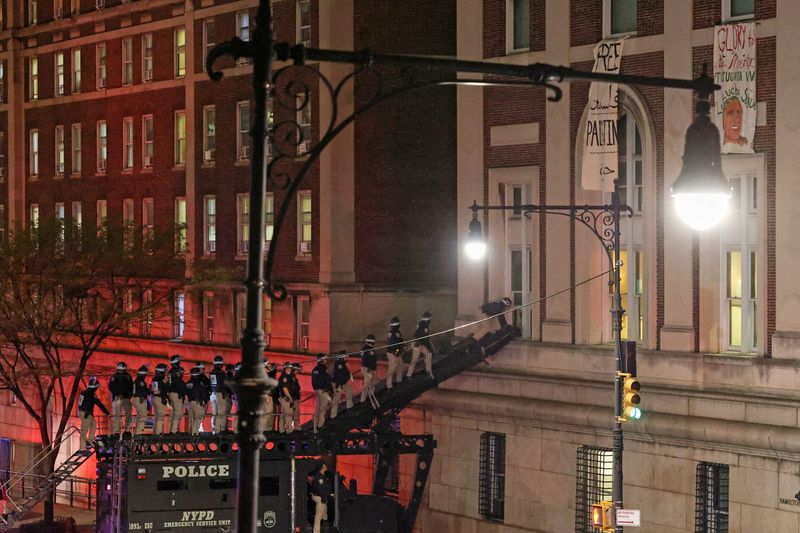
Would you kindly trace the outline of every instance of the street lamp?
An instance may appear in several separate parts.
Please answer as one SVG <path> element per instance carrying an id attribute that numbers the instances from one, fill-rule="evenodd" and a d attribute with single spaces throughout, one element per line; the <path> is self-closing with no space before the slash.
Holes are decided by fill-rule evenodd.
<path id="1" fill-rule="evenodd" d="M 477 217 L 477 209 L 473 209 L 473 217 L 469 225 L 469 232 L 465 246 L 465 252 L 470 259 L 477 260 L 481 260 L 485 256 L 487 247 L 485 240 L 483 238 L 481 225 Z M 478 205 L 474 203 L 473 205 Z"/>

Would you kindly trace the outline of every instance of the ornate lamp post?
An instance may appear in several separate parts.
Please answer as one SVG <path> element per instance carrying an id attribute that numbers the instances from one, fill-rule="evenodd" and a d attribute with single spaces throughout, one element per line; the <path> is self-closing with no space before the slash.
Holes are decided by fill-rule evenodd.
<path id="1" fill-rule="evenodd" d="M 262 294 L 279 301 L 287 297 L 287 288 L 273 279 L 276 245 L 292 199 L 304 176 L 330 142 L 362 113 L 387 99 L 403 93 L 428 87 L 459 84 L 484 86 L 513 85 L 543 86 L 549 90 L 548 101 L 559 101 L 562 93 L 556 83 L 579 80 L 665 87 L 710 92 L 716 88 L 708 76 L 693 80 L 670 79 L 585 72 L 546 64 L 517 65 L 416 56 L 316 49 L 274 42 L 270 0 L 260 0 L 252 41 L 243 41 L 238 38 L 216 45 L 206 58 L 206 70 L 213 81 L 221 80 L 222 73 L 214 70 L 214 61 L 223 56 L 252 59 L 255 114 L 250 134 L 253 142 L 250 199 L 246 327 L 242 339 L 242 368 L 237 384 L 240 409 L 237 428 L 239 451 L 236 531 L 240 533 L 256 533 L 260 449 L 265 439 L 258 429 L 259 401 L 262 394 L 275 383 L 266 376 L 263 367 Z M 309 151 L 299 170 L 293 171 L 285 163 L 293 160 L 298 146 L 305 141 L 302 128 L 294 121 L 276 122 L 267 139 L 266 121 L 268 92 L 277 106 L 296 112 L 310 105 L 312 89 L 302 78 L 316 76 L 321 94 L 331 99 L 331 118 L 321 128 L 319 140 Z M 589 227 L 602 242 L 610 260 L 618 255 L 619 216 L 628 207 L 620 206 L 616 193 L 610 206 L 529 206 L 531 211 L 543 211 L 572 217 Z M 285 199 L 276 211 L 272 243 L 264 261 L 264 198 L 268 183 L 272 188 L 285 190 Z M 319 71 L 305 66 L 306 61 L 354 64 L 355 70 L 338 81 L 331 81 Z M 340 115 L 338 101 L 347 83 L 355 83 L 356 79 L 372 86 L 366 91 L 355 91 L 356 104 L 353 112 L 345 116 Z M 615 427 L 615 477 L 615 504 L 622 505 L 622 432 Z M 619 331 L 622 314 L 619 293 L 619 271 L 614 264 L 615 292 L 614 307 L 615 347 L 617 362 L 621 366 Z M 503 77 L 504 81 L 458 80 L 457 73 L 476 73 Z M 385 79 L 378 65 L 395 67 L 401 71 L 389 84 Z M 476 239 L 472 239 L 471 253 L 478 256 L 485 247 Z M 469 228 L 476 238 L 480 236 L 480 224 L 475 217 Z M 274 59 L 292 63 L 273 71 Z M 621 392 L 620 381 L 616 379 L 617 416 Z M 268 163 L 265 156 L 268 142 L 272 156 Z M 614 229 L 609 234 L 605 227 L 613 220 Z M 472 206 L 475 215 L 481 206 Z M 299 70 L 304 75 L 292 77 Z"/>

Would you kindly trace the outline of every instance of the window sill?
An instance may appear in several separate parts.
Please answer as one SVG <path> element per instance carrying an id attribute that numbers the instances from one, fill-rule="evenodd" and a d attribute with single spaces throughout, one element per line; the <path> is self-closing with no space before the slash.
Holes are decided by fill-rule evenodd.
<path id="1" fill-rule="evenodd" d="M 95 177 L 105 177 L 108 175 L 107 172 L 108 171 L 99 171 L 95 173 Z"/>
<path id="2" fill-rule="evenodd" d="M 64 178 L 64 174 L 62 173 L 55 173 L 53 179 L 56 180 L 60 180 Z"/>
<path id="3" fill-rule="evenodd" d="M 249 166 L 250 164 L 250 160 L 249 158 L 247 159 L 238 159 L 234 162 L 234 166 L 240 167 Z"/>
<path id="4" fill-rule="evenodd" d="M 172 167 L 172 171 L 174 172 L 178 172 L 185 171 L 186 167 L 185 164 L 177 164 Z"/>
<path id="5" fill-rule="evenodd" d="M 205 252 L 204 250 L 202 257 L 205 259 L 215 259 L 216 255 L 216 252 Z"/>
<path id="6" fill-rule="evenodd" d="M 72 174 L 71 172 L 70 178 L 74 179 L 78 179 L 81 178 L 81 173 L 79 172 L 73 172 Z"/>
<path id="7" fill-rule="evenodd" d="M 201 167 L 202 169 L 206 169 L 215 168 L 215 161 L 204 161 L 201 165 Z"/>
<path id="8" fill-rule="evenodd" d="M 634 30 L 633 31 L 617 33 L 611 33 L 605 36 L 604 39 L 615 39 L 625 37 L 635 37 L 637 36 L 637 32 L 638 31 Z"/>
<path id="9" fill-rule="evenodd" d="M 153 172 L 153 168 L 151 167 L 144 167 L 141 169 L 141 173 L 151 173 Z"/>
<path id="10" fill-rule="evenodd" d="M 38 181 L 39 174 L 36 175 L 29 175 L 28 177 L 28 181 Z"/>
<path id="11" fill-rule="evenodd" d="M 295 258 L 295 261 L 307 262 L 312 260 L 312 254 L 310 253 L 298 253 Z"/>
<path id="12" fill-rule="evenodd" d="M 134 171 L 133 168 L 126 168 L 121 171 L 121 174 L 126 175 L 132 175 Z"/>
<path id="13" fill-rule="evenodd" d="M 527 53 L 531 51 L 530 47 L 525 47 L 527 48 L 513 49 L 507 49 L 506 51 L 506 55 L 515 55 L 520 54 Z"/>

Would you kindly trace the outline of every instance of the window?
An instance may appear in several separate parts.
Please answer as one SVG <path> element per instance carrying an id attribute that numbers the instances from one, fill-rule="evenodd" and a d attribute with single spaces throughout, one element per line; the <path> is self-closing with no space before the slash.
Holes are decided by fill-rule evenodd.
<path id="1" fill-rule="evenodd" d="M 4 240 L 6 236 L 6 227 L 5 208 L 5 204 L 0 204 L 0 240 Z"/>
<path id="2" fill-rule="evenodd" d="M 262 327 L 265 337 L 265 341 L 269 346 L 270 342 L 272 320 L 272 300 L 266 295 L 264 295 L 263 300 L 262 313 L 263 323 Z"/>
<path id="3" fill-rule="evenodd" d="M 36 25 L 38 21 L 38 0 L 28 0 L 28 21 L 29 25 Z"/>
<path id="4" fill-rule="evenodd" d="M 35 203 L 29 204 L 29 221 L 31 229 L 37 229 L 39 225 L 40 212 L 39 209 L 39 204 Z"/>
<path id="5" fill-rule="evenodd" d="M 295 322 L 296 344 L 298 349 L 308 350 L 308 340 L 310 336 L 310 297 L 305 295 L 295 296 Z"/>
<path id="6" fill-rule="evenodd" d="M 530 302 L 532 298 L 533 277 L 532 256 L 533 240 L 528 219 L 522 216 L 521 205 L 531 203 L 533 191 L 532 185 L 528 182 L 505 182 L 504 187 L 504 205 L 514 206 L 514 210 L 506 211 L 505 238 L 508 247 L 506 283 L 506 288 L 515 306 L 521 306 Z M 532 317 L 531 306 L 516 309 L 511 316 L 512 324 L 522 330 L 522 336 L 529 339 L 532 334 Z"/>
<path id="7" fill-rule="evenodd" d="M 301 156 L 306 154 L 310 151 L 312 134 L 312 103 L 308 93 L 302 93 L 297 96 L 297 122 L 300 126 L 298 133 L 298 140 L 297 155 Z"/>
<path id="8" fill-rule="evenodd" d="M 604 0 L 604 18 L 603 23 L 605 36 L 626 34 L 635 32 L 637 28 L 637 0 Z"/>
<path id="9" fill-rule="evenodd" d="M 186 55 L 185 51 L 186 45 L 186 33 L 184 27 L 177 27 L 174 32 L 174 44 L 175 60 L 174 58 L 175 77 L 182 77 L 185 75 L 186 67 Z"/>
<path id="10" fill-rule="evenodd" d="M 597 532 L 592 526 L 591 506 L 602 501 L 610 501 L 612 497 L 613 454 L 610 449 L 588 446 L 581 446 L 577 453 L 575 517 L 575 533 L 593 533 Z"/>
<path id="11" fill-rule="evenodd" d="M 151 244 L 150 240 L 151 240 L 154 234 L 154 198 L 143 198 L 142 203 L 142 227 L 143 249 L 148 250 Z"/>
<path id="12" fill-rule="evenodd" d="M 729 465 L 703 462 L 697 465 L 696 476 L 696 494 L 695 533 L 727 533 L 729 521 Z"/>
<path id="13" fill-rule="evenodd" d="M 39 76 L 38 61 L 38 57 L 29 57 L 29 99 L 33 101 L 34 100 L 38 100 L 39 93 L 38 74 Z"/>
<path id="14" fill-rule="evenodd" d="M 55 130 L 55 176 L 63 176 L 65 168 L 65 133 L 63 125 L 56 125 Z"/>
<path id="15" fill-rule="evenodd" d="M 5 91 L 5 85 L 6 87 L 5 80 L 6 82 L 5 75 L 5 61 L 0 61 L 0 103 L 6 102 Z M 0 10 L 2 7 L 0 4 Z"/>
<path id="16" fill-rule="evenodd" d="M 274 197 L 273 193 L 266 193 L 264 204 L 265 216 L 265 243 L 266 241 L 265 251 L 267 251 L 273 237 L 274 229 Z"/>
<path id="17" fill-rule="evenodd" d="M 531 30 L 530 9 L 530 0 L 506 0 L 506 42 L 507 52 L 511 52 L 524 51 L 530 49 L 530 34 Z"/>
<path id="18" fill-rule="evenodd" d="M 180 166 L 185 165 L 186 159 L 186 120 L 185 111 L 175 111 L 174 122 L 174 133 L 175 137 L 174 144 L 174 149 L 175 153 L 174 162 L 176 166 Z"/>
<path id="19" fill-rule="evenodd" d="M 207 291 L 203 293 L 203 340 L 207 342 L 213 342 L 214 322 L 215 300 L 213 292 Z"/>
<path id="20" fill-rule="evenodd" d="M 248 193 L 242 193 L 237 195 L 237 255 L 246 255 L 248 251 L 249 239 L 249 207 L 250 205 Z"/>
<path id="21" fill-rule="evenodd" d="M 148 169 L 152 167 L 154 158 L 154 123 L 152 115 L 144 115 L 142 119 L 143 157 L 142 167 Z"/>
<path id="22" fill-rule="evenodd" d="M 151 33 L 146 33 L 142 35 L 142 67 L 143 71 L 142 76 L 143 82 L 149 82 L 153 80 L 153 37 Z"/>
<path id="23" fill-rule="evenodd" d="M 753 353 L 757 351 L 759 326 L 758 303 L 760 269 L 759 265 L 758 218 L 758 176 L 753 174 L 732 175 L 730 181 L 733 191 L 731 203 L 731 212 L 725 227 L 720 229 L 721 251 L 721 268 L 720 279 L 724 285 L 721 289 L 721 313 L 720 322 L 722 331 L 721 348 L 725 351 L 744 353 Z"/>
<path id="24" fill-rule="evenodd" d="M 71 14 L 75 14 L 79 13 L 80 9 L 80 0 L 70 0 L 70 12 Z"/>
<path id="25" fill-rule="evenodd" d="M 82 203 L 79 201 L 73 201 L 71 205 L 71 217 L 73 229 L 76 231 L 79 237 L 82 227 Z"/>
<path id="26" fill-rule="evenodd" d="M 59 240 L 63 243 L 65 234 L 65 204 L 62 202 L 56 202 L 54 206 L 54 217 L 58 233 Z"/>
<path id="27" fill-rule="evenodd" d="M 185 308 L 186 302 L 185 293 L 182 291 L 176 291 L 173 296 L 173 338 L 178 339 L 183 338 L 185 327 Z"/>
<path id="28" fill-rule="evenodd" d="M 204 57 L 206 57 L 214 46 L 215 44 L 215 20 L 212 16 L 211 18 L 204 19 L 203 24 L 203 35 Z"/>
<path id="29" fill-rule="evenodd" d="M 203 205 L 204 205 L 203 217 L 204 223 L 204 254 L 212 254 L 216 252 L 216 201 L 215 196 L 205 196 Z"/>
<path id="30" fill-rule="evenodd" d="M 73 49 L 71 54 L 72 60 L 71 68 L 72 70 L 72 84 L 71 89 L 72 93 L 80 93 L 81 89 L 81 52 L 80 48 Z"/>
<path id="31" fill-rule="evenodd" d="M 107 230 L 107 222 L 108 218 L 107 213 L 107 200 L 98 200 L 96 203 L 96 226 L 99 234 L 104 234 Z"/>
<path id="32" fill-rule="evenodd" d="M 123 201 L 122 211 L 123 213 L 123 244 L 126 251 L 132 251 L 134 244 L 134 231 L 135 225 L 134 200 L 126 197 Z"/>
<path id="33" fill-rule="evenodd" d="M 731 21 L 748 19 L 753 18 L 754 14 L 755 0 L 723 0 L 723 21 L 727 22 Z"/>
<path id="34" fill-rule="evenodd" d="M 188 248 L 187 233 L 187 216 L 186 201 L 185 197 L 177 197 L 175 200 L 175 215 L 176 237 L 176 252 L 181 253 L 186 252 Z"/>
<path id="35" fill-rule="evenodd" d="M 97 89 L 105 89 L 107 80 L 106 50 L 106 43 L 98 43 L 96 46 L 96 85 Z"/>
<path id="36" fill-rule="evenodd" d="M 39 170 L 39 135 L 37 129 L 32 129 L 29 134 L 30 148 L 30 153 L 29 176 L 34 177 L 38 176 Z"/>
<path id="37" fill-rule="evenodd" d="M 105 121 L 98 121 L 96 126 L 97 138 L 97 173 L 105 173 L 107 166 L 107 125 Z"/>
<path id="38" fill-rule="evenodd" d="M 71 169 L 73 174 L 79 174 L 81 171 L 81 124 L 72 124 L 71 129 Z"/>
<path id="39" fill-rule="evenodd" d="M 55 69 L 55 96 L 61 96 L 65 94 L 65 57 L 63 51 L 58 51 L 55 55 L 54 63 Z"/>
<path id="40" fill-rule="evenodd" d="M 203 107 L 203 162 L 208 163 L 213 162 L 215 158 L 215 129 L 215 105 L 208 105 Z"/>
<path id="41" fill-rule="evenodd" d="M 237 128 L 237 148 L 238 160 L 243 161 L 248 160 L 250 156 L 250 137 L 249 133 L 250 127 L 250 107 L 248 101 L 237 102 L 236 112 Z"/>
<path id="42" fill-rule="evenodd" d="M 134 162 L 134 143 L 133 134 L 134 132 L 133 117 L 125 117 L 123 120 L 123 168 L 129 170 L 133 168 Z"/>
<path id="43" fill-rule="evenodd" d="M 54 0 L 54 19 L 58 19 L 62 18 L 63 14 L 63 0 Z"/>
<path id="44" fill-rule="evenodd" d="M 249 12 L 246 11 L 236 12 L 236 26 L 237 36 L 244 41 L 250 41 L 250 17 Z M 251 62 L 250 58 L 244 57 L 238 60 L 238 64 L 247 64 Z"/>
<path id="45" fill-rule="evenodd" d="M 122 81 L 123 85 L 129 85 L 133 83 L 133 41 L 132 37 L 122 39 Z"/>
<path id="46" fill-rule="evenodd" d="M 298 193 L 297 201 L 298 207 L 298 254 L 311 254 L 312 228 L 312 200 L 310 191 L 302 191 Z"/>
<path id="47" fill-rule="evenodd" d="M 504 520 L 505 475 L 506 434 L 483 432 L 480 438 L 479 501 L 479 513 L 487 519 L 500 521 Z"/>
<path id="48" fill-rule="evenodd" d="M 307 47 L 311 47 L 311 4 L 310 0 L 299 0 L 297 3 L 297 42 Z"/>
<path id="49" fill-rule="evenodd" d="M 242 291 L 234 292 L 235 304 L 235 331 L 239 335 L 233 340 L 237 341 L 241 340 L 242 334 L 246 327 L 246 311 L 247 309 L 246 292 Z"/>
<path id="50" fill-rule="evenodd" d="M 142 307 L 144 311 L 142 318 L 142 324 L 141 331 L 142 335 L 147 336 L 151 335 L 153 316 L 153 300 L 152 289 L 145 289 L 142 294 Z"/>
<path id="51" fill-rule="evenodd" d="M 627 110 L 623 110 L 617 122 L 618 146 L 618 188 L 621 202 L 633 208 L 634 217 L 625 219 L 621 224 L 620 279 L 620 289 L 624 313 L 622 321 L 622 339 L 641 341 L 645 339 L 646 326 L 645 273 L 644 235 L 645 195 L 645 169 L 642 137 L 639 125 L 633 114 Z"/>

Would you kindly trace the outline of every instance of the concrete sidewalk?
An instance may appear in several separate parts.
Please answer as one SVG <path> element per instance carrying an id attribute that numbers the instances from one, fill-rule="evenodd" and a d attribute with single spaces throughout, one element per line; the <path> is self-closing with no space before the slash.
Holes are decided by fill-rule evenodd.
<path id="1" fill-rule="evenodd" d="M 56 504 L 54 512 L 56 519 L 70 517 L 74 518 L 78 527 L 78 531 L 82 533 L 90 533 L 94 531 L 94 526 L 96 514 L 94 509 L 89 510 L 85 508 L 72 507 L 61 504 Z M 21 526 L 25 524 L 37 522 L 42 519 L 43 513 L 43 504 L 39 503 L 21 520 L 14 524 L 15 527 L 9 530 L 10 533 L 18 533 Z"/>

